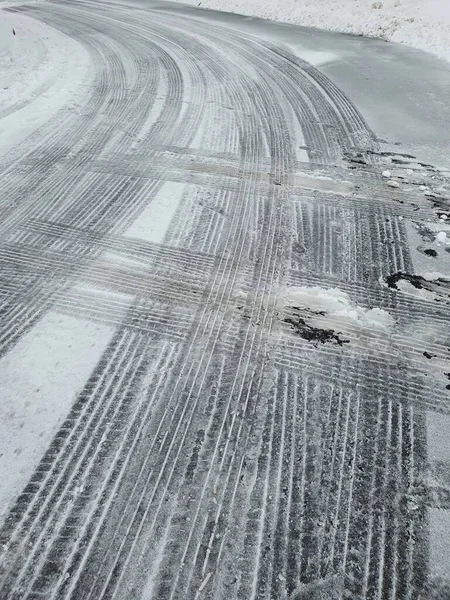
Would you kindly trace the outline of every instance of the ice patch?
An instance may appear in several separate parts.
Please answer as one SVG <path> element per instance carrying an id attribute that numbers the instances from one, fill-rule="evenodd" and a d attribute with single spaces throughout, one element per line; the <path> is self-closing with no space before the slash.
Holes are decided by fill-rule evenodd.
<path id="1" fill-rule="evenodd" d="M 450 60 L 450 3 L 446 0 L 383 0 L 381 9 L 375 9 L 373 0 L 311 0 L 285 0 L 281 3 L 270 0 L 215 0 L 202 0 L 201 7 L 231 12 L 310 27 L 363 35 L 406 44 L 413 47 L 430 52 L 442 58 Z M 197 0 L 176 0 L 184 3 L 198 4 Z"/>

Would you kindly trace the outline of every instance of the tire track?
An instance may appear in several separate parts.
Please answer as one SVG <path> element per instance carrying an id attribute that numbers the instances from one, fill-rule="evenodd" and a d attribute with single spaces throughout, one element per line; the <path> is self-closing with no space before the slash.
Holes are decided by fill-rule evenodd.
<path id="1" fill-rule="evenodd" d="M 74 183 L 77 176 L 76 164 L 85 164 L 90 155 L 100 151 L 100 146 L 117 121 L 123 119 L 125 114 L 145 115 L 145 109 L 136 102 L 129 102 L 129 95 L 125 95 L 126 75 L 119 53 L 111 53 L 109 47 L 109 38 L 102 36 L 106 26 L 90 26 L 88 38 L 91 46 L 95 49 L 99 39 L 106 41 L 100 48 L 102 64 L 111 65 L 114 71 L 122 75 L 118 80 L 124 91 L 115 95 L 113 101 L 108 100 L 106 111 L 94 106 L 91 114 L 95 115 L 99 110 L 101 114 L 114 115 L 114 119 L 105 131 L 101 123 L 98 136 L 95 127 L 90 126 L 94 133 L 90 139 L 100 141 L 84 142 L 80 148 L 74 147 L 70 156 L 85 156 L 82 160 L 75 160 L 69 169 L 65 169 L 63 176 L 57 172 L 54 184 L 51 178 L 46 177 L 44 181 L 48 192 L 54 194 L 58 187 L 61 193 L 56 195 L 54 201 L 49 203 L 41 203 L 37 206 L 38 212 L 34 211 L 31 216 L 27 206 L 15 216 L 15 219 L 23 219 L 25 215 L 40 219 L 50 214 L 65 223 L 82 226 L 88 223 L 91 228 L 103 229 L 107 223 L 107 229 L 117 229 L 115 222 L 122 222 L 122 231 L 125 225 L 123 216 L 127 215 L 130 223 L 143 208 L 142 201 L 147 203 L 160 187 L 161 183 L 153 185 L 141 184 L 132 178 L 124 178 L 120 183 L 111 178 L 111 191 L 109 195 L 104 193 L 105 185 L 104 178 L 97 178 L 97 188 L 96 193 L 89 184 L 89 191 L 86 195 L 87 184 L 76 197 L 72 197 L 70 205 L 61 200 L 67 193 L 71 178 Z M 180 97 L 175 96 L 175 103 L 169 103 L 166 112 L 172 110 L 172 106 L 180 108 L 182 89 L 182 76 L 171 81 L 169 89 L 173 89 Z M 99 87 L 100 92 L 97 98 L 108 97 L 110 91 L 106 89 L 106 82 L 109 78 L 107 69 L 103 69 Z M 141 56 L 143 51 L 121 40 L 127 52 L 122 56 L 133 60 L 135 56 Z M 38 11 L 38 15 L 49 19 L 64 29 L 67 25 L 65 21 L 54 15 Z M 86 30 L 86 21 L 79 16 L 71 14 L 70 24 L 79 24 L 83 34 Z M 138 98 L 146 97 L 148 77 L 142 76 L 142 91 Z M 27 328 L 23 325 L 16 324 L 16 342 Z M 172 61 L 168 73 L 178 73 L 174 63 L 169 54 L 165 53 L 166 58 Z M 186 119 L 183 131 L 189 131 L 189 126 L 193 125 L 192 120 Z M 140 195 L 141 204 L 137 201 L 140 196 L 130 196 L 140 188 L 144 188 Z M 108 27 L 106 31 L 114 38 L 118 33 Z M 102 34 L 94 38 L 90 33 L 92 29 Z M 166 121 L 170 123 L 175 114 L 169 112 Z M 164 141 L 171 140 L 166 129 Z M 2 223 L 6 228 L 10 222 L 6 218 Z M 201 101 L 194 108 L 199 114 Z M 177 133 L 182 135 L 183 127 L 178 127 Z M 20 185 L 25 190 L 28 185 L 28 181 Z M 153 49 L 157 48 L 159 55 L 162 49 L 153 44 Z M 34 154 L 42 163 L 42 159 L 36 151 Z M 96 200 L 97 196 L 102 198 L 101 204 Z M 130 201 L 126 201 L 125 195 L 129 195 Z M 14 193 L 8 190 L 9 195 L 14 197 Z M 47 212 L 43 213 L 41 207 L 45 207 Z M 33 161 L 33 154 L 27 158 Z"/>

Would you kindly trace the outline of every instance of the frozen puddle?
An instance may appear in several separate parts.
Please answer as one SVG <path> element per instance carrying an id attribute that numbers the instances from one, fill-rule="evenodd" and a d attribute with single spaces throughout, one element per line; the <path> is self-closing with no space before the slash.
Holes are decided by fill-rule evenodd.
<path id="1" fill-rule="evenodd" d="M 130 237 L 139 238 L 149 242 L 158 243 L 162 243 L 173 218 L 182 198 L 186 184 L 173 182 L 166 182 L 155 197 L 137 219 L 124 234 L 125 237 Z"/>
<path id="2" fill-rule="evenodd" d="M 0 360 L 0 408 L 2 416 L 0 423 L 0 471 L 2 475 L 2 484 L 0 488 L 0 521 L 14 499 L 27 483 L 54 435 L 66 417 L 76 396 L 80 392 L 111 338 L 114 331 L 109 327 L 53 313 L 49 313 Z"/>

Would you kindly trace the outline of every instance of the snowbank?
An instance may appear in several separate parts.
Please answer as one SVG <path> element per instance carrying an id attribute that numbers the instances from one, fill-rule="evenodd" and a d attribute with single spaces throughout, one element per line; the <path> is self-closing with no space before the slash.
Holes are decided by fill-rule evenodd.
<path id="1" fill-rule="evenodd" d="M 374 37 L 405 44 L 430 52 L 441 58 L 450 61 L 450 0 L 322 0 L 226 0 L 181 0 L 184 2 L 208 8 L 227 11 L 306 26 Z"/>

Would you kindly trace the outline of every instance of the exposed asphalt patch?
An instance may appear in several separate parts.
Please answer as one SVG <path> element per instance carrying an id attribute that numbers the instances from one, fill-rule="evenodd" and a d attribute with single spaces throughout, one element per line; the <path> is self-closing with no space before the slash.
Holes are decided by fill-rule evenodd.
<path id="1" fill-rule="evenodd" d="M 342 346 L 343 344 L 350 343 L 349 340 L 345 340 L 339 337 L 339 332 L 337 333 L 331 329 L 322 329 L 308 324 L 304 319 L 299 316 L 294 316 L 283 319 L 284 322 L 290 324 L 293 330 L 304 339 L 308 341 L 324 343 L 333 343 Z"/>
<path id="2" fill-rule="evenodd" d="M 407 281 L 415 288 L 420 290 L 423 289 L 436 294 L 438 296 L 448 298 L 450 295 L 450 281 L 443 278 L 437 278 L 432 280 L 428 280 L 421 276 L 402 272 L 398 272 L 386 277 L 385 280 L 389 287 L 396 290 L 400 290 L 397 284 L 401 281 Z"/>
<path id="3" fill-rule="evenodd" d="M 390 288 L 398 290 L 397 283 L 402 280 L 408 281 L 413 286 L 418 289 L 423 289 L 425 280 L 423 277 L 417 275 L 413 275 L 406 273 L 399 272 L 386 277 L 386 282 Z"/>

